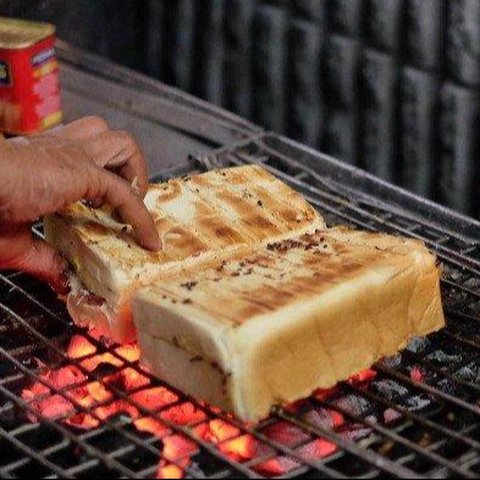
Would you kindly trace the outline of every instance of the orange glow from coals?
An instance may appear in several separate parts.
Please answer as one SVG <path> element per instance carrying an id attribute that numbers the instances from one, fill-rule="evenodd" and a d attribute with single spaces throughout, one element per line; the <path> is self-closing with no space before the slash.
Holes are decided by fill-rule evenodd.
<path id="1" fill-rule="evenodd" d="M 368 382 L 372 380 L 377 376 L 377 372 L 371 369 L 366 369 L 352 376 L 348 381 L 348 383 L 352 384 L 359 383 Z"/>
<path id="2" fill-rule="evenodd" d="M 174 433 L 166 423 L 190 427 L 194 435 L 206 442 L 214 445 L 231 460 L 242 463 L 256 458 L 272 456 L 272 458 L 252 468 L 259 473 L 269 477 L 282 475 L 299 467 L 299 461 L 284 456 L 274 457 L 275 450 L 228 421 L 229 415 L 224 418 L 209 418 L 205 412 L 190 402 L 180 400 L 177 394 L 163 386 L 152 386 L 149 377 L 129 364 L 137 362 L 141 356 L 138 346 L 133 344 L 116 347 L 113 352 L 98 352 L 94 342 L 102 340 L 98 335 L 91 341 L 82 335 L 76 335 L 71 338 L 66 357 L 80 363 L 83 370 L 72 364 L 42 373 L 38 382 L 23 390 L 22 398 L 29 403 L 34 413 L 29 413 L 29 419 L 34 423 L 41 417 L 60 420 L 71 427 L 81 430 L 97 429 L 105 420 L 121 413 L 130 417 L 135 428 L 140 432 L 148 433 L 162 440 L 162 457 L 158 465 L 157 478 L 182 478 L 199 448 L 195 442 L 180 434 Z M 336 446 L 324 439 L 309 440 L 309 435 L 299 428 L 284 421 L 278 421 L 265 428 L 261 433 L 271 440 L 294 449 L 301 458 L 313 460 L 330 455 L 336 451 Z M 343 416 L 334 410 L 324 409 L 323 415 L 329 415 L 330 428 L 336 428 L 344 423 Z M 374 378 L 375 372 L 368 370 L 353 377 L 352 382 L 365 382 Z M 317 399 L 323 400 L 337 392 L 336 388 L 314 392 Z M 300 401 L 285 408 L 295 413 L 305 401 Z M 114 393 L 113 386 L 125 394 L 128 398 L 120 398 Z M 221 412 L 213 407 L 211 411 L 214 415 Z M 99 381 L 94 377 L 90 378 L 90 373 L 98 375 Z M 54 390 L 60 390 L 63 394 L 57 394 Z"/>
<path id="3" fill-rule="evenodd" d="M 417 383 L 419 383 L 423 382 L 425 375 L 423 371 L 420 367 L 416 366 L 414 366 L 410 371 L 410 376 L 413 381 Z"/>

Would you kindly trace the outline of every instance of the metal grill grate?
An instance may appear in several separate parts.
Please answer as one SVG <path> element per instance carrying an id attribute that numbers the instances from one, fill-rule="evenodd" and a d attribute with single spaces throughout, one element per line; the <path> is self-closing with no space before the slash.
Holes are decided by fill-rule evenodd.
<path id="1" fill-rule="evenodd" d="M 448 328 L 425 339 L 417 339 L 399 356 L 379 362 L 371 377 L 341 384 L 334 390 L 315 395 L 292 408 L 280 409 L 254 428 L 196 402 L 152 377 L 135 361 L 129 361 L 115 345 L 107 345 L 71 324 L 63 306 L 45 286 L 19 273 L 0 275 L 0 475 L 6 477 L 90 477 L 94 476 L 149 477 L 157 474 L 160 459 L 188 477 L 234 478 L 282 475 L 286 476 L 327 477 L 429 476 L 477 477 L 480 472 L 480 237 L 476 225 L 411 197 L 405 197 L 401 206 L 390 187 L 380 184 L 357 172 L 274 135 L 261 135 L 192 162 L 191 169 L 258 162 L 306 196 L 331 225 L 343 224 L 422 238 L 437 253 L 446 270 L 442 285 Z M 39 422 L 35 402 L 53 395 L 70 402 L 71 408 L 59 416 L 45 415 Z M 102 382 L 112 397 L 86 406 L 73 393 L 95 381 Z M 136 393 L 163 386 L 171 392 L 170 401 L 153 410 L 137 399 Z M 111 374 L 129 367 L 149 383 L 129 391 L 109 380 Z M 58 387 L 53 379 L 44 377 L 45 365 L 54 372 L 72 363 L 81 372 L 80 380 Z M 74 333 L 85 338 L 98 350 L 79 359 L 67 358 L 65 348 Z M 132 417 L 126 413 L 134 407 L 138 418 L 154 419 L 165 426 L 162 436 L 139 432 Z M 235 433 L 219 442 L 198 433 L 219 418 Z M 114 367 L 88 371 L 83 360 L 110 352 Z M 165 446 L 179 437 L 190 441 L 187 453 L 177 456 L 170 455 Z M 68 424 L 84 413 L 99 422 L 96 428 L 80 430 Z M 105 419 L 97 407 L 106 407 L 116 400 L 124 401 L 123 411 Z M 21 393 L 35 382 L 48 388 L 42 397 L 26 398 Z M 175 409 L 194 411 L 187 423 L 170 414 Z M 231 446 L 240 443 L 250 451 L 233 455 Z M 173 170 L 160 175 L 158 179 L 185 173 L 185 170 Z"/>

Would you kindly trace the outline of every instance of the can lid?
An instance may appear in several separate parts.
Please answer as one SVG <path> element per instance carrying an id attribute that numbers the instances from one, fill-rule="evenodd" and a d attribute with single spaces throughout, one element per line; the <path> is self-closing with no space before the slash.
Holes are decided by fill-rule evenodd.
<path id="1" fill-rule="evenodd" d="M 29 47 L 42 40 L 49 37 L 55 33 L 55 28 L 52 24 L 41 22 L 34 22 L 4 17 L 0 17 L 0 48 L 13 49 L 20 49 Z"/>

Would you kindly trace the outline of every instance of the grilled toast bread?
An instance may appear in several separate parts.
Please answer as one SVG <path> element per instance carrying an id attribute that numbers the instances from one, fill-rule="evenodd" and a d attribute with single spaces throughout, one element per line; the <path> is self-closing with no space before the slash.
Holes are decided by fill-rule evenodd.
<path id="1" fill-rule="evenodd" d="M 115 340 L 123 342 L 138 338 L 143 359 L 160 378 L 188 393 L 234 413 L 244 420 L 255 421 L 267 415 L 272 406 L 287 403 L 306 396 L 318 388 L 328 388 L 404 347 L 410 337 L 429 333 L 444 326 L 439 284 L 439 271 L 433 257 L 422 242 L 381 234 L 359 232 L 342 228 L 327 228 L 323 220 L 303 197 L 258 166 L 245 166 L 188 176 L 150 187 L 144 202 L 154 218 L 164 246 L 161 252 L 147 252 L 135 244 L 128 227 L 115 221 L 107 210 L 91 209 L 80 203 L 45 219 L 45 237 L 73 263 L 82 287 L 74 288 L 66 303 L 76 323 L 95 327 Z"/>
<path id="2" fill-rule="evenodd" d="M 444 321 L 439 286 L 439 274 L 435 261 L 422 242 L 385 235 L 329 228 L 252 248 L 250 254 L 236 253 L 226 261 L 216 259 L 179 275 L 165 277 L 138 291 L 135 296 L 133 311 L 143 358 L 157 376 L 185 392 L 234 413 L 243 420 L 256 421 L 266 416 L 274 405 L 285 404 L 309 395 L 317 388 L 328 388 L 403 348 L 410 337 L 429 333 L 444 327 Z"/>
<path id="3" fill-rule="evenodd" d="M 164 246 L 160 252 L 149 252 L 139 247 L 131 237 L 129 227 L 115 221 L 107 210 L 92 209 L 81 203 L 76 203 L 60 213 L 46 217 L 44 223 L 46 239 L 58 249 L 72 264 L 83 286 L 97 297 L 91 306 L 89 294 L 78 288 L 74 289 L 67 302 L 72 317 L 78 324 L 94 326 L 101 332 L 120 342 L 134 340 L 135 334 L 131 318 L 130 300 L 136 289 L 167 273 L 193 267 L 214 258 L 226 258 L 233 251 L 248 251 L 252 245 L 326 227 L 323 220 L 302 196 L 258 166 L 252 165 L 218 170 L 171 180 L 162 184 L 151 185 L 144 202 L 152 214 Z"/>

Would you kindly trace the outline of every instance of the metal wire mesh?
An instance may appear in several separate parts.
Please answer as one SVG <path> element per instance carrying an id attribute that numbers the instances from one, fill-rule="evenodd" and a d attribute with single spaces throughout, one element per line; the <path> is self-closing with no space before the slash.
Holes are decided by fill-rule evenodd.
<path id="1" fill-rule="evenodd" d="M 0 277 L 0 476 L 87 477 L 95 476 L 150 477 L 158 474 L 159 462 L 175 467 L 187 477 L 229 478 L 271 476 L 339 477 L 418 476 L 477 477 L 480 472 L 480 290 L 479 238 L 452 230 L 452 225 L 434 216 L 423 220 L 415 211 L 404 209 L 357 188 L 356 184 L 320 174 L 322 165 L 311 164 L 308 151 L 300 150 L 278 137 L 262 135 L 192 162 L 192 168 L 200 169 L 257 162 L 302 193 L 332 225 L 339 224 L 412 236 L 424 240 L 437 254 L 445 269 L 442 287 L 448 327 L 442 331 L 410 343 L 404 353 L 375 365 L 371 377 L 341 384 L 334 390 L 315 395 L 292 408 L 279 409 L 257 426 L 246 425 L 229 416 L 189 398 L 153 377 L 136 361 L 129 360 L 116 345 L 108 345 L 72 325 L 62 303 L 42 284 L 14 271 Z M 82 336 L 97 350 L 74 360 L 66 355 L 66 346 L 74 334 Z M 86 387 L 98 381 L 108 392 L 109 398 L 85 405 L 75 393 Z M 69 405 L 59 415 L 45 414 L 39 419 L 38 402 L 53 395 Z M 80 373 L 78 379 L 59 387 L 53 377 L 44 376 L 45 370 L 56 371 L 73 364 Z M 111 381 L 111 376 L 129 368 L 146 381 L 131 390 Z M 152 410 L 137 394 L 162 387 L 169 392 L 168 401 Z M 220 419 L 231 430 L 231 435 L 218 441 L 200 433 Z M 163 426 L 162 435 L 143 432 L 135 427 L 138 419 L 152 419 Z M 90 357 L 111 354 L 111 367 L 91 370 L 85 367 Z M 31 384 L 44 385 L 43 397 L 27 398 L 21 393 Z M 189 443 L 180 455 L 172 455 L 166 448 L 174 439 Z M 74 427 L 83 414 L 97 425 L 87 430 Z M 120 400 L 123 406 L 112 416 L 104 416 L 102 411 Z M 188 422 L 171 413 L 183 409 L 190 411 Z M 162 175 L 168 177 L 186 172 L 173 170 Z"/>

